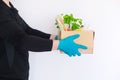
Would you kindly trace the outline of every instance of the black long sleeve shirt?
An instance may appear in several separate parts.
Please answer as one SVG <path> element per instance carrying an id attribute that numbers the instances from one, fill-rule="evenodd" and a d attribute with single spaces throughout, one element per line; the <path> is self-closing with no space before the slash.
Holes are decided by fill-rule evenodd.
<path id="1" fill-rule="evenodd" d="M 43 51 L 51 51 L 52 46 L 53 42 L 53 41 L 48 38 L 50 38 L 50 34 L 45 33 L 38 30 L 32 28 L 22 19 L 18 13 L 18 11 L 10 2 L 11 8 L 6 5 L 2 0 L 0 0 L 0 80 L 2 80 L 2 78 L 6 78 L 7 79 L 11 78 L 11 79 L 15 78 L 23 80 L 27 80 L 27 79 L 29 75 L 29 64 L 28 60 L 29 56 L 28 51 L 40 52 Z M 12 67 L 9 67 L 8 62 L 5 46 L 4 41 L 5 40 L 7 39 L 14 47 L 15 49 L 14 59 Z"/>

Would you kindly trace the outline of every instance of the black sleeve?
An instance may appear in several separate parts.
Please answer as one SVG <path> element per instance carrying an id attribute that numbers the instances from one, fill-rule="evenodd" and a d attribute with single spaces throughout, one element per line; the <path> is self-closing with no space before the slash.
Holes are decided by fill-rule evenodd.
<path id="1" fill-rule="evenodd" d="M 26 29 L 27 30 L 25 30 L 28 34 L 33 35 L 47 39 L 50 39 L 50 34 L 42 32 L 42 31 L 35 29 L 31 28 L 28 24 Z"/>
<path id="2" fill-rule="evenodd" d="M 52 40 L 46 39 L 32 35 L 25 34 L 27 33 L 21 29 L 23 28 L 20 28 L 19 24 L 18 26 L 16 22 L 7 16 L 5 17 L 6 16 L 1 16 L 1 13 L 0 16 L 0 37 L 4 39 L 8 39 L 12 44 L 13 42 L 13 45 L 17 46 L 21 46 L 23 49 L 31 51 L 51 51 L 52 46 L 53 42 Z"/>
<path id="3" fill-rule="evenodd" d="M 26 31 L 27 34 L 36 36 L 41 37 L 46 39 L 50 39 L 51 34 L 46 33 L 39 30 L 33 28 L 28 25 L 21 17 L 21 16 L 18 15 L 24 23 L 26 27 L 25 31 Z"/>

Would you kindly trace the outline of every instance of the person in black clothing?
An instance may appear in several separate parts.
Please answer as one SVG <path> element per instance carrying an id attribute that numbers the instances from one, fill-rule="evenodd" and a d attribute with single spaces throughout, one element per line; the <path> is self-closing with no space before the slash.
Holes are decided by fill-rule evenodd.
<path id="1" fill-rule="evenodd" d="M 0 0 L 0 80 L 28 80 L 29 74 L 29 65 L 28 58 L 29 56 L 28 51 L 40 52 L 45 51 L 57 50 L 61 50 L 63 51 L 70 56 L 80 55 L 79 51 L 78 53 L 78 48 L 87 49 L 87 47 L 83 45 L 79 45 L 74 43 L 73 40 L 79 37 L 78 35 L 71 36 L 66 38 L 62 40 L 54 40 L 55 35 L 45 33 L 41 31 L 31 28 L 21 17 L 18 13 L 18 11 L 12 4 L 9 0 Z"/>

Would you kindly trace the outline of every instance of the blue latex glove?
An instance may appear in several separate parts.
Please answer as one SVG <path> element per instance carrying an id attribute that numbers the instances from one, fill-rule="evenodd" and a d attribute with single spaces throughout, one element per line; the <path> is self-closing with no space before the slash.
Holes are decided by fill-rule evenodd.
<path id="1" fill-rule="evenodd" d="M 81 35 L 77 34 L 76 35 L 70 36 L 61 40 L 60 41 L 58 46 L 58 50 L 62 50 L 64 52 L 69 56 L 71 57 L 72 56 L 76 56 L 76 55 L 80 56 L 81 54 L 78 50 L 79 48 L 83 49 L 87 49 L 87 47 L 83 45 L 77 44 L 74 42 L 74 38 L 75 40 L 77 38 Z"/>
<path id="2" fill-rule="evenodd" d="M 56 35 L 54 39 L 57 40 L 58 40 L 58 35 Z"/>

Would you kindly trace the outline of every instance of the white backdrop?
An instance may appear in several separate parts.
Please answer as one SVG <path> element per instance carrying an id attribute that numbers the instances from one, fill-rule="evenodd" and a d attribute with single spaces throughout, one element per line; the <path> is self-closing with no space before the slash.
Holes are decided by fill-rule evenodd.
<path id="1" fill-rule="evenodd" d="M 120 0 L 10 0 L 19 11 L 20 14 L 30 26 L 39 30 L 46 32 L 46 33 L 57 34 L 57 30 L 54 25 L 55 18 L 57 14 L 64 13 L 72 13 L 77 17 L 79 17 L 83 19 L 83 21 L 84 25 L 94 30 L 95 30 L 95 37 L 94 50 L 94 54 L 92 55 L 85 54 L 80 57 L 68 57 L 68 56 L 64 54 L 60 54 L 59 51 L 44 52 L 40 52 L 34 53 L 36 52 L 30 52 L 30 59 L 29 57 L 30 65 L 30 75 L 29 80 L 120 80 L 120 30 Z"/>

